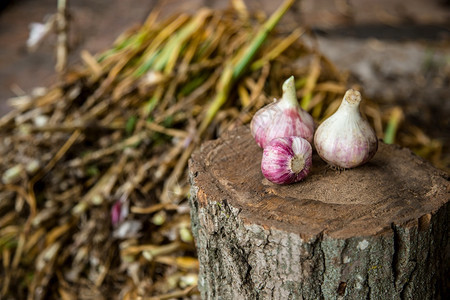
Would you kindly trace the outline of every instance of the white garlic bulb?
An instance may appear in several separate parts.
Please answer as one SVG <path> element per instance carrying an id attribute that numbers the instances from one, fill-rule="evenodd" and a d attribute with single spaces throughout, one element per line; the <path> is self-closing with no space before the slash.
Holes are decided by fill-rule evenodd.
<path id="1" fill-rule="evenodd" d="M 333 166 L 340 168 L 353 168 L 361 165 L 369 161 L 376 153 L 378 146 L 378 141 L 374 131 L 366 119 L 362 117 L 360 110 L 361 94 L 357 91 L 350 89 L 345 94 L 341 104 L 337 111 L 320 125 L 317 129 L 314 138 L 314 143 L 319 156 L 328 163 Z"/>
<path id="2" fill-rule="evenodd" d="M 301 108 L 297 100 L 294 77 L 292 76 L 285 81 L 282 88 L 283 92 L 282 98 L 264 107 L 257 111 L 252 119 L 250 126 L 252 135 L 259 146 L 263 149 L 272 139 L 280 137 L 298 136 L 303 138 L 312 143 L 314 132 L 314 122 L 312 116 Z"/>

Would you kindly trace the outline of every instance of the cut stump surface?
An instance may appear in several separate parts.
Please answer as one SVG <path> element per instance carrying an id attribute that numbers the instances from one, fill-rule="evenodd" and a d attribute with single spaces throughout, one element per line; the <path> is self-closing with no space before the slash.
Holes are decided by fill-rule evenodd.
<path id="1" fill-rule="evenodd" d="M 265 179 L 260 170 L 262 151 L 256 144 L 246 126 L 234 130 L 217 140 L 205 143 L 192 157 L 189 170 L 192 186 L 190 202 L 193 229 L 201 265 L 199 286 L 204 299 L 439 299 L 447 292 L 448 280 L 444 275 L 448 270 L 448 246 L 449 195 L 450 187 L 448 175 L 413 154 L 408 150 L 380 142 L 378 152 L 370 162 L 358 168 L 342 171 L 331 170 L 315 153 L 313 160 L 313 169 L 304 181 L 289 185 L 276 185 Z"/>

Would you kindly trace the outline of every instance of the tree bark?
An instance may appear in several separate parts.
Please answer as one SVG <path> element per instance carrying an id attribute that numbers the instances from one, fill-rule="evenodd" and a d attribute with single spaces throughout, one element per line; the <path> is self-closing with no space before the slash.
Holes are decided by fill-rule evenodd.
<path id="1" fill-rule="evenodd" d="M 199 287 L 203 299 L 444 299 L 448 291 L 449 277 L 449 179 L 447 174 L 435 168 L 406 149 L 380 143 L 378 152 L 370 162 L 360 167 L 339 172 L 331 169 L 316 155 L 313 159 L 313 170 L 304 181 L 290 185 L 275 185 L 264 179 L 260 169 L 262 150 L 256 145 L 247 127 L 241 127 L 217 140 L 205 143 L 191 158 L 189 169 L 192 187 L 190 200 L 192 227 L 196 242 L 200 264 Z"/>

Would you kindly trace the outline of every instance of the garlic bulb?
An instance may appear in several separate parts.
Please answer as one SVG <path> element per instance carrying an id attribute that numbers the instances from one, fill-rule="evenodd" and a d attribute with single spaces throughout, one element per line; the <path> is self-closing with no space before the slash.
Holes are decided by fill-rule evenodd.
<path id="1" fill-rule="evenodd" d="M 314 138 L 314 143 L 319 156 L 328 163 L 333 166 L 340 168 L 353 168 L 368 162 L 376 153 L 378 146 L 378 141 L 374 131 L 366 119 L 363 118 L 360 111 L 361 94 L 357 91 L 350 89 L 345 94 L 341 104 L 337 111 L 320 125 L 317 129 Z"/>
<path id="2" fill-rule="evenodd" d="M 258 145 L 263 148 L 274 138 L 290 136 L 299 136 L 307 140 L 312 143 L 314 132 L 314 121 L 310 114 L 303 110 L 297 101 L 295 85 L 293 75 L 285 81 L 282 88 L 283 92 L 282 98 L 262 108 L 256 112 L 251 122 L 251 132 Z"/>
<path id="3" fill-rule="evenodd" d="M 282 137 L 273 139 L 264 149 L 261 165 L 261 169 L 264 176 L 273 183 L 282 184 L 287 184 L 297 182 L 305 178 L 308 174 L 312 166 L 312 147 L 308 141 L 300 137 L 294 136 Z"/>

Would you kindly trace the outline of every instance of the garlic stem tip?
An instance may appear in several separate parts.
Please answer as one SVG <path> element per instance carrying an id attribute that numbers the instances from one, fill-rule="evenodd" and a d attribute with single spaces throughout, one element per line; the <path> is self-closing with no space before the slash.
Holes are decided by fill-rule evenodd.
<path id="1" fill-rule="evenodd" d="M 344 96 L 344 98 L 348 103 L 352 104 L 356 104 L 361 102 L 361 95 L 359 91 L 351 89 L 350 89 L 348 90 L 347 90 Z"/>
<path id="2" fill-rule="evenodd" d="M 296 93 L 295 83 L 294 76 L 291 76 L 284 82 L 282 87 L 283 93 L 283 94 L 282 98 L 286 100 L 288 102 L 293 106 L 295 107 L 299 106 L 297 98 Z"/>
<path id="3" fill-rule="evenodd" d="M 291 76 L 284 82 L 282 87 L 283 93 L 294 90 L 295 93 L 295 85 L 294 76 Z"/>

